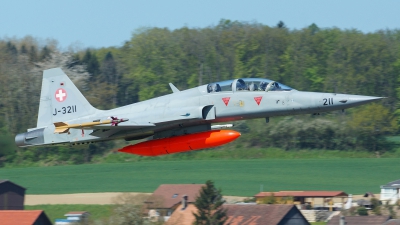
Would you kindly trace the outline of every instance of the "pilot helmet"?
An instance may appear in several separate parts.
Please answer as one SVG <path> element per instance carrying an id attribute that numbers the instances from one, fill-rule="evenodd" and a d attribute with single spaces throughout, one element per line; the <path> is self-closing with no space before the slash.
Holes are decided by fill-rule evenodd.
<path id="1" fill-rule="evenodd" d="M 259 90 L 265 91 L 265 89 L 268 83 L 263 81 L 259 84 Z"/>
<path id="2" fill-rule="evenodd" d="M 238 79 L 236 85 L 236 90 L 245 90 L 246 88 L 246 84 L 242 79 Z"/>

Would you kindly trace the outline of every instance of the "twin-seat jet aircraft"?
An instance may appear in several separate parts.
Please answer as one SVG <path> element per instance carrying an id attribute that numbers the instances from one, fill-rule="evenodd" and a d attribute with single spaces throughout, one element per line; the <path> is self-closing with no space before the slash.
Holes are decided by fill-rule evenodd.
<path id="1" fill-rule="evenodd" d="M 43 76 L 38 118 L 36 128 L 29 128 L 26 133 L 16 135 L 15 142 L 20 147 L 52 145 L 78 145 L 118 139 L 124 139 L 128 141 L 147 138 L 151 139 L 136 144 L 123 147 L 120 152 L 149 156 L 155 156 L 215 147 L 231 142 L 240 136 L 239 132 L 232 130 L 226 130 L 222 128 L 232 127 L 233 124 L 211 125 L 217 123 L 258 118 L 265 118 L 267 123 L 270 117 L 303 114 L 316 114 L 329 111 L 345 109 L 381 99 L 382 97 L 298 91 L 290 87 L 272 80 L 257 78 L 245 78 L 211 83 L 182 91 L 178 90 L 173 84 L 169 84 L 173 93 L 152 99 L 109 110 L 98 110 L 91 105 L 62 70 L 58 68 L 44 70 Z"/>

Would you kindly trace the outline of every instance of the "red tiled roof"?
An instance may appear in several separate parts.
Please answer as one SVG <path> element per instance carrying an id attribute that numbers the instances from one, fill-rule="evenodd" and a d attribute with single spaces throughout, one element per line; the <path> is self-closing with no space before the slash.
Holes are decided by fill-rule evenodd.
<path id="1" fill-rule="evenodd" d="M 292 208 L 298 209 L 294 205 L 278 204 L 271 205 L 263 204 L 261 205 L 224 205 L 223 208 L 227 210 L 226 213 L 228 218 L 225 223 L 226 225 L 253 224 L 267 224 L 274 225 L 280 223 Z"/>
<path id="2" fill-rule="evenodd" d="M 180 225 L 193 224 L 193 223 L 195 220 L 193 213 L 197 213 L 197 209 L 195 205 L 193 204 L 188 204 L 185 210 L 181 210 L 182 207 L 180 206 L 176 209 L 168 220 L 164 225 Z"/>
<path id="3" fill-rule="evenodd" d="M 183 196 L 188 196 L 188 202 L 195 202 L 196 199 L 201 189 L 205 185 L 201 184 L 163 184 L 158 187 L 149 198 L 145 203 L 147 203 L 148 208 L 171 208 L 175 205 L 181 203 Z"/>
<path id="4" fill-rule="evenodd" d="M 270 205 L 229 205 L 227 204 L 222 207 L 226 210 L 227 220 L 224 224 L 227 225 L 252 224 L 254 225 L 263 224 L 275 225 L 280 223 L 283 219 L 287 217 L 289 212 L 294 208 L 300 214 L 301 214 L 294 205 L 284 205 L 280 204 Z M 197 213 L 197 208 L 193 204 L 189 204 L 187 208 L 183 211 L 179 206 L 174 212 L 169 219 L 164 225 L 181 225 L 192 224 L 196 220 L 192 213 Z M 303 218 L 305 223 L 307 222 L 305 218 Z"/>
<path id="5" fill-rule="evenodd" d="M 272 194 L 276 197 L 286 197 L 290 196 L 295 197 L 347 197 L 348 195 L 347 193 L 340 191 L 281 191 L 279 192 L 261 192 L 254 196 L 255 197 L 268 197 L 272 195 Z"/>
<path id="6" fill-rule="evenodd" d="M 346 216 L 345 219 L 346 225 L 361 225 L 359 224 L 366 225 L 380 225 L 386 222 L 389 218 L 389 216 Z M 332 217 L 333 218 L 329 221 L 328 221 L 327 225 L 335 225 L 339 224 L 340 219 L 340 215 L 339 215 Z"/>
<path id="7" fill-rule="evenodd" d="M 43 210 L 0 210 L 0 224 L 3 225 L 31 225 L 35 223 L 35 222 L 43 212 Z"/>

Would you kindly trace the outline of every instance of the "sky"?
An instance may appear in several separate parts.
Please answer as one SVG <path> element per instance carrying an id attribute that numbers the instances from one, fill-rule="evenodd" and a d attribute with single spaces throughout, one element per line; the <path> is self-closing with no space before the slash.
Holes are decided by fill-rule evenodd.
<path id="1" fill-rule="evenodd" d="M 221 19 L 244 22 L 255 22 L 274 27 L 279 21 L 283 21 L 288 29 L 301 29 L 314 23 L 321 28 L 357 29 L 364 33 L 373 32 L 382 29 L 400 29 L 400 0 L 394 0 L 264 0 L 171 0 L 165 1 L 143 0 L 95 0 L 37 0 L 33 1 L 27 0 L 0 0 L 0 39 L 15 38 L 22 38 L 28 35 L 43 41 L 47 39 L 54 39 L 58 41 L 58 46 L 61 50 L 65 50 L 69 47 L 80 48 L 97 48 L 114 46 L 118 47 L 131 38 L 134 31 L 144 27 L 166 27 L 172 30 L 184 27 L 195 28 L 202 28 L 217 25 Z"/>

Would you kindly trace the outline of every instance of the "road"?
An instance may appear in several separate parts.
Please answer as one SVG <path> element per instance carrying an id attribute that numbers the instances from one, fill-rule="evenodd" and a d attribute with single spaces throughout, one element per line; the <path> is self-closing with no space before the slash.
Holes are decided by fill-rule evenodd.
<path id="1" fill-rule="evenodd" d="M 105 193 L 87 193 L 65 194 L 60 194 L 38 195 L 25 195 L 25 205 L 32 205 L 53 204 L 95 204 L 102 205 L 111 204 L 115 204 L 116 199 L 121 195 L 128 193 L 116 192 L 107 192 Z M 238 201 L 242 201 L 245 197 L 231 196 L 224 196 L 224 197 L 228 203 L 233 203 Z M 127 194 L 136 195 L 144 195 L 142 194 L 150 195 L 151 193 L 131 192 Z"/>

